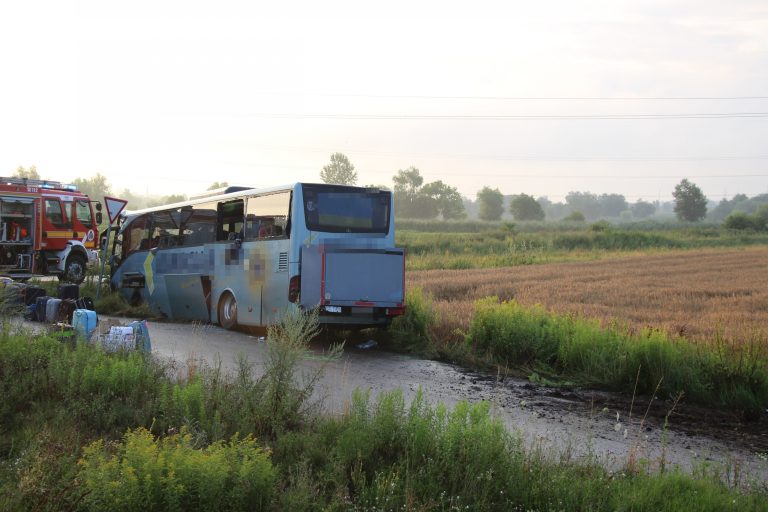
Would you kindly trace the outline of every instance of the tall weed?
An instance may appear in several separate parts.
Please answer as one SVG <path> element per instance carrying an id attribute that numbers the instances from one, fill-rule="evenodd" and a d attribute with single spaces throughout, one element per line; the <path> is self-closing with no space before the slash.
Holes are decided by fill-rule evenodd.
<path id="1" fill-rule="evenodd" d="M 203 448 L 195 446 L 192 435 L 184 428 L 180 433 L 157 439 L 145 428 L 128 431 L 117 447 L 117 453 L 111 455 L 101 440 L 96 441 L 85 448 L 79 464 L 79 482 L 86 492 L 83 502 L 85 510 L 144 511 L 179 510 L 268 510 L 271 504 L 276 475 L 271 463 L 269 453 L 258 446 L 254 438 L 233 436 L 228 442 L 220 441 Z"/>
<path id="2" fill-rule="evenodd" d="M 682 392 L 689 400 L 701 403 L 712 403 L 744 410 L 759 410 L 768 406 L 768 369 L 753 355 L 748 365 L 739 357 L 717 356 L 712 350 L 692 344 L 682 337 L 674 338 L 661 331 L 648 329 L 635 333 L 616 325 L 605 328 L 597 321 L 574 316 L 549 313 L 540 306 L 524 307 L 513 301 L 500 301 L 495 296 L 475 302 L 475 313 L 467 338 L 468 342 L 478 350 L 488 354 L 497 362 L 506 366 L 545 367 L 561 375 L 604 388 L 632 393 L 636 389 L 639 393 L 652 394 L 657 388 L 666 396 L 674 396 Z"/>
<path id="3" fill-rule="evenodd" d="M 413 288 L 406 291 L 406 307 L 405 314 L 394 319 L 390 327 L 389 331 L 396 348 L 407 351 L 428 351 L 432 338 L 432 330 L 439 321 L 433 307 L 432 297 L 418 288 Z"/>

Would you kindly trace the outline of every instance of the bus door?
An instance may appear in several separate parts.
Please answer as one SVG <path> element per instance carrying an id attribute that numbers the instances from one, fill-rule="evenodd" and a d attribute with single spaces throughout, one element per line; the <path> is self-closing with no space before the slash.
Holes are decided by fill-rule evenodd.
<path id="1" fill-rule="evenodd" d="M 259 324 L 264 325 L 274 324 L 288 305 L 290 231 L 290 212 L 291 192 L 281 192 L 268 195 L 249 197 L 247 202 L 244 238 L 244 245 L 247 249 L 253 283 L 261 285 L 261 316 Z"/>

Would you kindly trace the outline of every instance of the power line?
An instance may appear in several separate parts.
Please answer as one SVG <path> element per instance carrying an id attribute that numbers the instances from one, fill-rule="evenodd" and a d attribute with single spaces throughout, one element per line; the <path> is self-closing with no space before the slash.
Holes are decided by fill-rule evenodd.
<path id="1" fill-rule="evenodd" d="M 367 98 L 376 99 L 417 99 L 440 100 L 477 100 L 510 101 L 642 101 L 720 101 L 767 100 L 768 96 L 657 96 L 643 97 L 621 96 L 616 97 L 608 96 L 544 96 L 540 97 L 534 96 L 481 96 L 471 95 L 467 96 L 457 95 L 400 95 L 366 94 L 315 93 L 294 93 L 272 92 L 262 92 L 258 94 L 281 96 L 301 96 Z"/>
<path id="2" fill-rule="evenodd" d="M 249 117 L 275 119 L 317 119 L 340 120 L 425 120 L 448 121 L 489 121 L 576 120 L 660 120 L 683 119 L 722 119 L 745 118 L 763 118 L 768 117 L 768 112 L 734 112 L 732 113 L 698 113 L 676 114 L 637 114 L 595 115 L 410 115 L 342 114 L 290 114 L 260 113 L 247 115 Z"/>
<path id="3" fill-rule="evenodd" d="M 661 162 L 708 161 L 735 161 L 768 160 L 768 155 L 726 156 L 653 156 L 624 157 L 618 156 L 572 156 L 520 155 L 499 155 L 432 153 L 385 151 L 342 147 L 342 151 L 349 154 L 363 154 L 375 156 L 405 156 L 438 159 L 459 160 L 486 160 L 509 161 L 576 162 Z M 329 154 L 335 152 L 334 148 L 314 147 L 260 145 L 248 147 L 266 150 Z M 231 164 L 238 164 L 238 162 L 221 162 Z M 276 164 L 284 167 L 284 164 Z"/>
<path id="4" fill-rule="evenodd" d="M 702 179 L 711 178 L 715 179 L 722 178 L 745 178 L 768 177 L 768 174 L 748 174 L 726 175 L 679 175 L 675 176 L 667 175 L 566 175 L 556 175 L 548 174 L 544 175 L 536 174 L 506 174 L 466 173 L 425 172 L 424 175 L 441 176 L 464 177 L 472 177 L 477 176 L 497 178 L 531 178 L 542 179 L 546 178 L 563 179 L 674 179 L 691 178 Z M 391 171 L 365 171 L 371 173 L 391 173 Z"/>

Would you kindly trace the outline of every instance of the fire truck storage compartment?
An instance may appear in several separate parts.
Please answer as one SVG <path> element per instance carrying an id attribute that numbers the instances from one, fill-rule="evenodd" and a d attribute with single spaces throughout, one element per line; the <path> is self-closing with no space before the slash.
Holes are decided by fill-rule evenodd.
<path id="1" fill-rule="evenodd" d="M 305 307 L 315 307 L 322 301 L 327 305 L 352 306 L 401 307 L 404 301 L 404 250 L 400 248 L 384 249 L 359 249 L 328 246 L 303 246 L 301 256 L 301 305 Z"/>
<path id="2" fill-rule="evenodd" d="M 0 196 L 0 269 L 30 269 L 32 264 L 32 258 L 34 235 L 34 203 L 32 198 L 6 197 Z"/>

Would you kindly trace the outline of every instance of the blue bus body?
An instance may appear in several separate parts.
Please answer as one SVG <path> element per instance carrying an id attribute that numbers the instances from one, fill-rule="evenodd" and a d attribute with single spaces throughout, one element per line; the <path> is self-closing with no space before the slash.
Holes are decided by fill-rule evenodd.
<path id="1" fill-rule="evenodd" d="M 319 308 L 321 323 L 364 326 L 385 325 L 395 316 L 404 313 L 404 251 L 394 247 L 394 217 L 391 192 L 349 186 L 298 183 L 288 186 L 260 190 L 247 189 L 129 213 L 123 219 L 113 245 L 112 286 L 132 303 L 146 302 L 154 313 L 170 318 L 216 322 L 227 328 L 272 325 L 289 308 Z"/>

